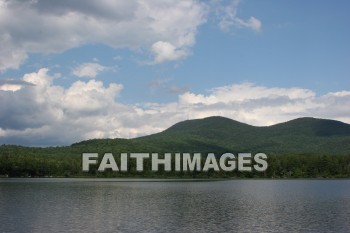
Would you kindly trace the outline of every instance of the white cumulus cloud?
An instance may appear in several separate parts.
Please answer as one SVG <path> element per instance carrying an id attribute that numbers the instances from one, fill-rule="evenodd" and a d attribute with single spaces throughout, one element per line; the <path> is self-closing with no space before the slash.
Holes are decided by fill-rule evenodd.
<path id="1" fill-rule="evenodd" d="M 151 49 L 155 56 L 153 63 L 161 63 L 165 61 L 170 61 L 177 60 L 181 58 L 185 57 L 189 54 L 188 53 L 185 49 L 179 49 L 170 43 L 161 41 L 159 41 L 153 44 Z"/>
<path id="2" fill-rule="evenodd" d="M 94 78 L 101 72 L 107 69 L 108 68 L 97 63 L 83 63 L 74 69 L 72 73 L 76 76 L 79 77 Z"/>
<path id="3" fill-rule="evenodd" d="M 149 51 L 155 55 L 154 63 L 165 61 L 170 61 L 183 58 L 188 54 L 187 50 L 194 45 L 198 26 L 206 21 L 207 8 L 206 4 L 193 0 L 184 1 L 172 0 L 155 0 L 151 1 L 145 0 L 132 1 L 116 0 L 73 0 L 48 1 L 44 0 L 27 1 L 17 0 L 0 0 L 0 71 L 12 68 L 18 68 L 20 64 L 24 62 L 30 53 L 59 53 L 69 49 L 92 43 L 101 43 L 114 48 L 122 48 L 139 49 Z"/>
<path id="4" fill-rule="evenodd" d="M 217 115 L 226 117 L 250 124 L 262 126 L 282 122 L 296 118 L 307 116 L 334 119 L 350 123 L 350 109 L 345 107 L 350 105 L 350 92 L 345 90 L 333 92 L 318 96 L 312 90 L 299 88 L 264 87 L 248 83 L 235 84 L 214 88 L 207 93 L 199 93 L 187 92 L 179 95 L 178 101 L 160 104 L 156 103 L 123 104 L 117 99 L 123 89 L 123 84 L 113 83 L 106 86 L 99 80 L 77 81 L 67 88 L 53 84 L 54 77 L 49 74 L 49 69 L 40 69 L 38 72 L 27 74 L 20 80 L 3 80 L 0 84 L 0 133 L 0 143 L 10 143 L 32 145 L 65 145 L 90 138 L 112 138 L 119 137 L 130 138 L 159 132 L 176 123 L 183 120 L 200 118 Z"/>

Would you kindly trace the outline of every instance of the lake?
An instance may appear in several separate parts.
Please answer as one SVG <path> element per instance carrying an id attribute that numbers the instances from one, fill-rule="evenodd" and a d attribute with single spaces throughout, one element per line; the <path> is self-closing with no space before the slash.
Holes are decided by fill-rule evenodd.
<path id="1" fill-rule="evenodd" d="M 135 179 L 59 179 L 49 178 L 15 179 L 5 178 L 0 180 L 0 232 L 289 232 L 350 232 L 350 180 L 248 180 L 198 181 Z"/>

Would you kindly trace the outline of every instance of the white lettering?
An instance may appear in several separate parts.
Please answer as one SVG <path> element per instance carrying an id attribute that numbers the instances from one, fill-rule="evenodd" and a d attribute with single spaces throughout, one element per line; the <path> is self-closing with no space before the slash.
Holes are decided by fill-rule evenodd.
<path id="1" fill-rule="evenodd" d="M 143 163 L 144 159 L 149 158 L 149 153 L 131 153 L 130 156 L 130 158 L 135 158 L 136 160 L 136 170 L 140 172 L 144 171 L 143 170 Z"/>
<path id="2" fill-rule="evenodd" d="M 189 171 L 194 171 L 196 166 L 196 170 L 199 171 L 201 170 L 201 154 L 199 153 L 194 153 L 192 160 L 191 161 L 191 157 L 189 153 L 184 153 L 183 156 L 183 171 L 187 171 L 189 168 Z"/>
<path id="3" fill-rule="evenodd" d="M 250 164 L 251 162 L 251 153 L 239 153 L 238 156 L 238 170 L 241 171 L 250 171 L 252 170 L 251 166 L 243 166 L 246 164 Z M 250 159 L 245 159 L 248 158 Z"/>
<path id="4" fill-rule="evenodd" d="M 219 168 L 214 153 L 209 153 L 206 159 L 203 169 L 203 171 L 208 171 L 210 169 L 214 169 L 214 171 L 219 171 Z"/>
<path id="5" fill-rule="evenodd" d="M 171 153 L 165 153 L 164 155 L 164 159 L 159 159 L 158 154 L 159 153 L 152 153 L 152 171 L 158 171 L 159 169 L 159 164 L 163 164 L 164 166 L 164 170 L 167 171 L 171 171 Z"/>
<path id="6" fill-rule="evenodd" d="M 93 160 L 90 158 L 98 158 L 98 153 L 83 153 L 82 156 L 82 169 L 83 171 L 87 171 L 88 172 L 90 168 L 90 164 L 97 164 L 97 160 Z"/>

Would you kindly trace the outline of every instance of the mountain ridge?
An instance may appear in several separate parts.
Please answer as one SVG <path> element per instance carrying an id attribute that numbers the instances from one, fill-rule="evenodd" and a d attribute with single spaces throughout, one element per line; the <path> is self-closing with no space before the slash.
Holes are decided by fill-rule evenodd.
<path id="1" fill-rule="evenodd" d="M 350 154 L 350 124 L 339 121 L 307 117 L 299 118 L 269 126 L 254 126 L 236 121 L 228 118 L 217 116 L 207 117 L 207 118 L 188 120 L 176 123 L 164 131 L 154 134 L 131 139 L 104 139 L 83 141 L 72 146 L 91 144 L 97 145 L 106 142 L 116 150 L 118 146 L 129 151 L 134 150 L 144 150 L 158 152 L 214 152 L 221 153 L 229 151 L 232 152 L 261 152 L 275 154 L 301 154 L 305 153 L 320 154 Z"/>
<path id="2" fill-rule="evenodd" d="M 180 122 L 159 133 L 132 139 L 93 139 L 62 147 L 28 147 L 12 145 L 0 145 L 0 177 L 123 177 L 193 177 L 212 178 L 216 177 L 265 178 L 350 178 L 350 125 L 342 122 L 324 119 L 306 118 L 301 118 L 270 126 L 253 126 L 222 117 L 211 117 Z M 268 168 L 265 172 L 225 172 L 221 171 L 204 173 L 192 172 L 168 172 L 160 171 L 155 173 L 150 170 L 151 159 L 146 159 L 144 166 L 149 169 L 142 173 L 135 170 L 125 173 L 109 171 L 103 173 L 97 171 L 98 166 L 92 166 L 91 172 L 87 173 L 82 171 L 82 153 L 96 153 L 101 156 L 106 153 L 112 153 L 118 163 L 121 153 L 146 153 L 170 153 L 189 153 L 200 152 L 204 158 L 208 153 L 213 153 L 219 157 L 224 153 L 250 153 L 255 154 L 260 152 L 267 154 Z M 129 160 L 130 167 L 135 167 L 135 159 Z"/>

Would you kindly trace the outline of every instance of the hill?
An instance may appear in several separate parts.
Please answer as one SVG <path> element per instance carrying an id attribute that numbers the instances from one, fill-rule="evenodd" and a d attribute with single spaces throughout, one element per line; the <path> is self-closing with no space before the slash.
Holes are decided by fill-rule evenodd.
<path id="1" fill-rule="evenodd" d="M 338 121 L 310 118 L 301 118 L 270 126 L 262 127 L 253 126 L 222 117 L 210 117 L 202 119 L 190 120 L 180 122 L 157 134 L 131 139 L 95 139 L 84 141 L 65 147 L 47 147 L 43 148 L 8 145 L 0 145 L 0 177 L 51 177 L 135 177 L 223 177 L 300 178 L 350 178 L 350 125 Z M 85 152 L 93 152 L 101 154 L 111 152 L 118 158 L 118 154 L 122 152 L 144 152 L 148 153 L 157 152 L 203 152 L 201 153 L 213 152 L 219 155 L 225 152 L 231 152 L 235 153 L 242 152 L 253 153 L 262 152 L 268 154 L 268 169 L 264 173 L 254 172 L 211 172 L 205 173 L 187 172 L 176 172 L 166 173 L 162 171 L 154 173 L 149 170 L 142 173 L 132 170 L 127 173 L 110 172 L 99 173 L 96 166 L 88 173 L 82 171 L 81 156 Z M 135 160 L 130 160 L 129 166 L 135 167 Z M 150 163 L 147 159 L 145 166 L 150 168 Z"/>
<path id="2" fill-rule="evenodd" d="M 125 139 L 104 139 L 83 141 L 72 146 L 88 146 L 98 148 L 103 145 L 118 151 L 137 152 L 141 151 L 160 152 L 215 152 L 219 153 L 228 152 L 250 152 L 254 153 L 261 152 L 272 154 L 325 154 L 344 155 L 350 153 L 350 125 L 339 121 L 311 118 L 300 118 L 286 122 L 270 126 L 260 127 L 253 126 L 236 121 L 227 118 L 214 116 L 202 119 L 190 120 L 180 122 L 159 133 L 151 135 L 127 140 Z"/>

